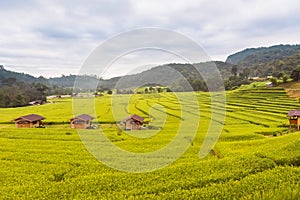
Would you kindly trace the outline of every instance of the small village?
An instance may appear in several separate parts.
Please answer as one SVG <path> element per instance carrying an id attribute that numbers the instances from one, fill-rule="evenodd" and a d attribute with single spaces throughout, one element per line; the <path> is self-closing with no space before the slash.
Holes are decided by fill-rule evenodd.
<path id="1" fill-rule="evenodd" d="M 38 115 L 39 114 L 28 114 L 30 115 L 21 116 L 12 120 L 16 123 L 15 124 L 16 128 L 45 128 L 43 121 L 47 118 L 46 117 Z M 95 119 L 95 118 L 87 114 L 82 114 L 69 119 L 70 123 L 70 128 L 75 129 L 94 129 L 96 128 L 93 124 L 92 120 Z M 144 118 L 135 114 L 132 115 L 127 117 L 117 124 L 124 130 L 127 131 L 137 130 L 140 130 L 145 127 L 143 127 Z M 300 131 L 300 110 L 290 110 L 287 115 L 289 119 L 289 128 L 295 128 Z"/>
<path id="2" fill-rule="evenodd" d="M 21 116 L 17 118 L 16 118 L 12 121 L 15 122 L 16 128 L 45 128 L 45 126 L 43 122 L 46 118 L 46 117 L 38 115 L 39 114 L 28 114 L 30 115 Z M 70 123 L 70 128 L 75 129 L 94 129 L 97 127 L 93 126 L 92 120 L 95 118 L 87 114 L 82 114 L 77 116 L 73 118 L 69 119 Z M 119 123 L 119 126 L 125 130 L 141 130 L 143 126 L 144 118 L 135 114 L 132 115 L 127 117 Z"/>

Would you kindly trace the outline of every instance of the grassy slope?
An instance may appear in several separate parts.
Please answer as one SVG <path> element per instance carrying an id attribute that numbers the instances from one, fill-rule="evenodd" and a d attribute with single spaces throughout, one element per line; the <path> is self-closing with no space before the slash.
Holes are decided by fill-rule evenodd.
<path id="1" fill-rule="evenodd" d="M 288 110 L 299 108 L 300 104 L 295 99 L 289 99 L 283 90 L 275 89 L 265 90 L 259 89 L 250 91 L 246 89 L 228 93 L 227 98 L 227 114 L 222 134 L 216 146 L 216 151 L 221 155 L 222 159 L 209 155 L 199 160 L 198 153 L 208 126 L 210 113 L 209 97 L 207 93 L 198 93 L 201 114 L 199 130 L 193 144 L 183 156 L 171 165 L 167 167 L 154 172 L 138 174 L 119 172 L 100 163 L 91 155 L 87 151 L 81 142 L 76 131 L 69 129 L 68 125 L 61 125 L 49 126 L 45 129 L 15 129 L 13 124 L 1 124 L 0 135 L 0 199 L 65 199 L 126 198 L 130 197 L 164 199 L 193 199 L 197 198 L 212 199 L 296 199 L 300 197 L 300 141 L 298 132 L 281 135 L 286 132 L 286 128 L 281 126 L 287 123 L 286 114 Z M 136 113 L 150 120 L 146 114 L 152 105 L 162 105 L 167 113 L 165 126 L 160 133 L 147 139 L 138 139 L 124 133 L 118 135 L 115 125 L 105 124 L 101 125 L 106 135 L 117 145 L 121 148 L 136 152 L 152 151 L 165 145 L 172 139 L 180 116 L 179 112 L 180 108 L 174 95 L 169 94 L 158 95 L 135 95 L 130 99 L 128 107 L 122 103 L 125 96 L 118 96 L 113 104 L 118 104 L 117 108 L 121 114 L 116 117 L 120 120 L 126 112 Z M 36 113 L 47 116 L 47 121 L 62 122 L 72 117 L 71 99 L 59 100 L 53 104 L 34 107 L 7 109 L 1 109 L 0 121 L 8 121 L 20 115 L 31 113 Z M 109 96 L 96 98 L 96 106 L 97 115 L 101 122 L 110 122 L 114 120 L 111 114 L 111 102 Z M 193 109 L 193 105 L 189 105 L 190 99 L 190 93 L 185 93 L 183 102 Z M 152 115 L 162 117 L 157 110 L 151 110 Z M 160 121 L 154 121 L 156 126 L 160 126 Z M 275 134 L 279 137 L 266 137 Z M 194 109 L 191 113 L 198 111 Z"/>
<path id="2" fill-rule="evenodd" d="M 289 96 L 293 98 L 300 98 L 300 82 L 286 82 L 288 83 L 284 83 L 280 85 L 281 87 L 285 88 L 286 91 Z"/>

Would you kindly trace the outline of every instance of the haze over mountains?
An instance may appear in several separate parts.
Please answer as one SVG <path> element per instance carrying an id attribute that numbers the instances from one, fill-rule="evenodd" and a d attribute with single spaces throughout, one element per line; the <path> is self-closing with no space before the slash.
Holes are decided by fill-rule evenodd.
<path id="1" fill-rule="evenodd" d="M 279 73 L 283 73 L 290 74 L 293 69 L 300 65 L 300 45 L 275 45 L 277 46 L 255 48 L 251 48 L 229 55 L 225 62 L 220 61 L 208 62 L 204 63 L 186 64 L 171 63 L 155 67 L 137 74 L 132 75 L 128 75 L 121 77 L 117 77 L 106 80 L 99 79 L 95 76 L 85 76 L 67 75 L 65 76 L 52 78 L 36 77 L 26 74 L 6 70 L 2 65 L 0 68 L 0 83 L 9 77 L 16 78 L 17 81 L 30 83 L 35 82 L 42 83 L 49 86 L 69 87 L 73 87 L 76 78 L 83 83 L 82 88 L 88 88 L 92 84 L 97 84 L 100 80 L 100 86 L 104 89 L 111 89 L 115 84 L 118 89 L 126 89 L 142 85 L 146 83 L 158 83 L 162 85 L 172 86 L 174 88 L 179 90 L 185 79 L 191 84 L 198 85 L 200 90 L 204 88 L 203 78 L 207 82 L 214 84 L 216 88 L 220 86 L 219 83 L 213 83 L 217 76 L 216 71 L 210 71 L 212 66 L 216 66 L 220 72 L 221 78 L 225 80 L 229 78 L 232 73 L 233 66 L 236 66 L 237 70 L 237 74 L 241 74 L 247 77 L 256 76 L 263 77 L 269 75 L 275 75 Z M 201 77 L 195 69 L 201 72 Z"/>

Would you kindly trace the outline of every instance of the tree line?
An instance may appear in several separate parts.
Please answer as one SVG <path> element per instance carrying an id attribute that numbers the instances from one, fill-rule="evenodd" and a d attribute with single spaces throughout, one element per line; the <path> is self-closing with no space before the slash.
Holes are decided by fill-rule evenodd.
<path id="1" fill-rule="evenodd" d="M 5 107 L 3 108 L 12 107 L 17 107 L 24 106 L 28 105 L 29 102 L 39 100 L 42 102 L 46 102 L 46 97 L 47 95 L 56 94 L 65 94 L 70 93 L 73 91 L 69 89 L 64 89 L 56 86 L 50 87 L 44 84 L 40 83 L 29 83 L 17 81 L 16 78 L 8 77 L 10 78 L 3 79 L 0 83 L 0 107 Z"/>

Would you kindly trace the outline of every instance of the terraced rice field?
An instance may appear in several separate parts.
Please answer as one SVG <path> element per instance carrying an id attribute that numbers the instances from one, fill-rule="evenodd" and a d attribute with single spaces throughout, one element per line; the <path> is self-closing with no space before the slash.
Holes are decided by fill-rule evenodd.
<path id="1" fill-rule="evenodd" d="M 99 128 L 86 133 L 92 133 L 101 129 L 114 145 L 131 152 L 150 152 L 163 148 L 173 140 L 181 123 L 186 125 L 182 131 L 188 135 L 192 130 L 194 123 L 198 125 L 195 139 L 183 138 L 182 143 L 190 142 L 189 148 L 181 157 L 168 166 L 155 171 L 144 173 L 132 173 L 119 171 L 105 165 L 88 152 L 81 140 L 77 131 L 69 128 L 68 120 L 73 116 L 71 99 L 56 99 L 53 103 L 41 106 L 5 109 L 0 109 L 0 199 L 139 199 L 296 199 L 300 199 L 300 137 L 299 132 L 288 129 L 287 111 L 300 108 L 299 100 L 289 98 L 282 88 L 262 89 L 238 90 L 227 93 L 226 110 L 224 102 L 214 102 L 214 111 L 210 102 L 212 96 L 208 93 L 195 93 L 199 106 L 194 104 L 192 93 L 172 93 L 125 95 L 110 96 L 96 97 L 95 102 L 95 111 L 87 109 L 88 114 L 95 114 L 99 122 Z M 199 158 L 199 153 L 209 127 L 211 116 L 215 116 L 214 121 L 219 122 L 225 110 L 226 115 L 221 135 L 213 150 L 203 158 Z M 36 113 L 47 117 L 47 124 L 45 129 L 15 129 L 11 119 L 30 113 Z M 142 116 L 148 124 L 148 128 L 140 131 L 125 132 L 118 129 L 114 121 L 119 121 L 128 115 L 134 113 Z M 119 159 L 117 154 L 110 159 Z M 200 115 L 199 121 L 194 120 Z"/>

